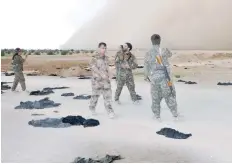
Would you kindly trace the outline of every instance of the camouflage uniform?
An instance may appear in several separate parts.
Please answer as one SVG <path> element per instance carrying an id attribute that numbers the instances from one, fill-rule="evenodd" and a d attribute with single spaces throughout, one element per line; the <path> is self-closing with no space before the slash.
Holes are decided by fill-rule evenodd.
<path id="1" fill-rule="evenodd" d="M 119 71 L 119 64 L 120 63 L 116 62 L 118 60 L 119 54 L 123 51 L 118 51 L 115 56 L 115 64 L 116 76 L 116 81 L 118 81 Z"/>
<path id="2" fill-rule="evenodd" d="M 12 61 L 13 70 L 15 74 L 14 82 L 13 83 L 12 90 L 13 92 L 16 88 L 18 84 L 19 83 L 20 83 L 23 91 L 27 90 L 26 89 L 25 80 L 23 72 L 23 63 L 25 62 L 25 58 L 24 60 L 20 55 L 15 55 Z"/>
<path id="3" fill-rule="evenodd" d="M 115 101 L 118 101 L 124 84 L 126 84 L 130 93 L 133 102 L 137 100 L 137 96 L 136 96 L 134 80 L 133 76 L 132 69 L 136 69 L 138 65 L 135 57 L 132 53 L 128 52 L 129 53 L 122 52 L 120 53 L 119 53 L 117 58 L 116 59 L 116 63 L 118 66 L 118 72 L 117 87 L 115 95 Z M 130 68 L 125 68 L 121 67 L 126 65 Z"/>
<path id="4" fill-rule="evenodd" d="M 149 78 L 151 82 L 151 86 L 152 106 L 152 110 L 157 118 L 161 117 L 160 116 L 160 104 L 162 99 L 164 98 L 168 107 L 170 108 L 171 112 L 175 118 L 177 115 L 177 110 L 176 93 L 174 85 L 173 86 L 173 96 L 171 95 L 171 91 L 167 83 L 167 79 L 165 75 L 164 68 L 162 65 L 158 64 L 156 60 L 156 56 L 160 54 L 162 58 L 163 63 L 167 68 L 169 74 L 170 76 L 170 65 L 168 61 L 168 60 L 172 55 L 172 53 L 167 49 L 162 48 L 161 50 L 159 46 L 155 46 L 149 51 L 148 51 L 145 57 L 144 63 L 145 75 L 145 79 Z"/>
<path id="5" fill-rule="evenodd" d="M 104 99 L 104 104 L 108 114 L 113 112 L 112 105 L 112 95 L 111 84 L 109 76 L 109 60 L 107 56 L 101 56 L 99 53 L 95 52 L 95 54 L 90 63 L 90 66 L 92 70 L 92 81 L 91 79 L 92 85 L 92 94 L 90 102 L 90 107 L 89 107 L 91 111 L 95 111 L 96 106 L 98 101 L 99 96 L 102 94 Z M 101 76 L 104 75 L 108 76 L 108 79 L 105 79 Z"/>

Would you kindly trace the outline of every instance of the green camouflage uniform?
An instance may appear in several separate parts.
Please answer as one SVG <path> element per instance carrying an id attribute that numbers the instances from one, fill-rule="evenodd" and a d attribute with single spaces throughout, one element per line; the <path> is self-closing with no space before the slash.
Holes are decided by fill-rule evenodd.
<path id="1" fill-rule="evenodd" d="M 27 90 L 26 89 L 25 78 L 24 79 L 23 68 L 23 63 L 25 62 L 25 58 L 24 60 L 20 55 L 15 55 L 12 61 L 13 70 L 15 74 L 14 82 L 13 83 L 12 90 L 13 92 L 16 88 L 18 84 L 19 83 L 20 83 L 23 91 Z"/>
<path id="2" fill-rule="evenodd" d="M 118 68 L 117 87 L 115 95 L 115 101 L 118 101 L 123 87 L 126 84 L 131 96 L 132 101 L 136 101 L 137 99 L 136 93 L 135 90 L 135 85 L 132 70 L 137 68 L 138 65 L 136 59 L 134 55 L 130 52 L 124 53 L 126 52 L 120 52 L 117 56 L 115 63 L 117 64 Z M 128 68 L 123 68 L 123 64 L 124 66 L 126 65 L 130 67 Z"/>

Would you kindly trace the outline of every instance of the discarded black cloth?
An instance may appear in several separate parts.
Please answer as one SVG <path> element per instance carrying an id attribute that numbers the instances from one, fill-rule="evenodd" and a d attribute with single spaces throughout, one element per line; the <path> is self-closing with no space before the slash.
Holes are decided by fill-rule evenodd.
<path id="1" fill-rule="evenodd" d="M 81 116 L 69 116 L 62 118 L 62 120 L 63 123 L 68 123 L 72 125 L 83 125 L 86 120 L 86 119 Z"/>
<path id="2" fill-rule="evenodd" d="M 59 76 L 56 74 L 50 74 L 47 76 Z"/>
<path id="3" fill-rule="evenodd" d="M 191 136 L 192 136 L 191 132 L 190 134 L 185 134 L 175 130 L 176 129 L 168 128 L 163 128 L 159 131 L 155 133 L 158 133 L 156 134 L 163 135 L 168 138 L 179 139 L 186 139 L 190 137 Z"/>
<path id="4" fill-rule="evenodd" d="M 51 88 L 49 87 L 45 87 L 47 88 L 43 88 L 43 90 L 49 90 L 62 89 L 68 89 L 70 87 L 55 87 Z"/>
<path id="5" fill-rule="evenodd" d="M 94 119 L 88 119 L 84 121 L 83 126 L 86 127 L 92 127 L 100 125 L 99 121 Z"/>
<path id="6" fill-rule="evenodd" d="M 46 127 L 57 128 L 61 128 L 73 126 L 78 126 L 83 125 L 85 127 L 92 127 L 100 125 L 99 121 L 98 120 L 90 119 L 86 119 L 81 116 L 71 116 L 70 114 L 70 116 L 59 118 L 49 118 L 38 120 L 32 120 L 27 123 L 35 127 Z"/>
<path id="7" fill-rule="evenodd" d="M 220 85 L 227 86 L 232 85 L 232 83 L 228 82 L 229 83 L 224 83 L 220 82 L 216 85 Z"/>
<path id="8" fill-rule="evenodd" d="M 15 107 L 15 109 L 40 109 L 49 108 L 56 107 L 62 105 L 59 103 L 54 103 L 54 101 L 49 100 L 49 98 L 47 97 L 43 99 L 40 99 L 42 100 L 31 102 L 33 101 L 20 102 L 20 105 Z"/>
<path id="9" fill-rule="evenodd" d="M 78 79 L 91 79 L 91 77 L 80 75 Z"/>
<path id="10" fill-rule="evenodd" d="M 1 90 L 7 90 L 12 88 L 8 85 L 4 84 L 1 85 Z"/>
<path id="11" fill-rule="evenodd" d="M 39 76 L 39 74 L 35 73 L 29 73 L 25 75 L 29 76 Z"/>
<path id="12" fill-rule="evenodd" d="M 74 96 L 74 93 L 64 93 L 62 94 L 60 95 L 62 96 Z"/>
<path id="13" fill-rule="evenodd" d="M 188 81 L 186 81 L 185 84 L 198 84 L 196 82 Z"/>
<path id="14" fill-rule="evenodd" d="M 198 84 L 195 82 L 189 81 L 179 80 L 176 82 L 182 82 L 186 84 Z"/>
<path id="15" fill-rule="evenodd" d="M 109 155 L 107 154 L 104 158 L 98 159 L 86 158 L 78 157 L 72 162 L 75 163 L 112 163 L 116 160 L 119 160 L 123 158 L 119 155 L 117 156 L 113 155 Z"/>
<path id="16" fill-rule="evenodd" d="M 1 82 L 1 86 L 2 85 L 10 83 L 14 83 L 12 82 Z"/>
<path id="17" fill-rule="evenodd" d="M 91 98 L 91 95 L 86 95 L 82 94 L 84 95 L 79 95 L 73 98 L 74 99 L 87 100 Z"/>
<path id="18" fill-rule="evenodd" d="M 11 73 L 5 72 L 5 76 L 14 76 L 14 73 Z"/>
<path id="19" fill-rule="evenodd" d="M 30 95 L 48 95 L 52 93 L 55 93 L 51 90 L 43 90 L 41 91 L 37 90 L 39 91 L 34 91 L 30 92 L 29 96 Z"/>
<path id="20" fill-rule="evenodd" d="M 137 68 L 144 68 L 144 66 L 137 66 Z"/>
<path id="21" fill-rule="evenodd" d="M 64 128 L 69 127 L 72 125 L 68 123 L 64 123 L 63 124 L 62 119 L 58 118 L 45 118 L 47 119 L 36 120 L 32 120 L 27 123 L 30 125 L 36 127 L 52 128 Z"/>
<path id="22" fill-rule="evenodd" d="M 44 116 L 46 114 L 40 114 L 35 113 L 31 114 L 31 116 Z"/>
<path id="23" fill-rule="evenodd" d="M 115 75 L 113 78 L 112 76 L 112 79 L 116 79 Z"/>

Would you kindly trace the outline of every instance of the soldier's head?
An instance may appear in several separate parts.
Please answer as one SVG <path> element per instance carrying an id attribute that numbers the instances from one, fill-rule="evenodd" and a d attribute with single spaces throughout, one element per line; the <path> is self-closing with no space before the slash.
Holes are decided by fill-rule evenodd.
<path id="1" fill-rule="evenodd" d="M 119 47 L 119 51 L 122 51 L 123 49 L 123 45 L 120 45 Z"/>
<path id="2" fill-rule="evenodd" d="M 153 45 L 160 45 L 161 41 L 161 39 L 160 35 L 157 34 L 153 34 L 151 37 L 151 41 Z"/>
<path id="3" fill-rule="evenodd" d="M 101 41 L 98 45 L 99 51 L 102 55 L 105 55 L 107 47 L 106 43 L 102 42 Z"/>
<path id="4" fill-rule="evenodd" d="M 16 56 L 17 55 L 21 55 L 22 53 L 21 49 L 20 48 L 16 48 L 15 51 Z"/>
<path id="5" fill-rule="evenodd" d="M 132 50 L 132 44 L 127 42 L 127 44 L 126 42 L 123 46 L 123 50 L 126 52 L 128 52 Z"/>

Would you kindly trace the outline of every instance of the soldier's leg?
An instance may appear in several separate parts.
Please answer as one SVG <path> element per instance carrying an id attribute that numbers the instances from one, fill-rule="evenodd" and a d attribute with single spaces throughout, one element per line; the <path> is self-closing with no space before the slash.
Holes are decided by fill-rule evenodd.
<path id="1" fill-rule="evenodd" d="M 132 101 L 136 101 L 137 99 L 137 98 L 135 90 L 135 85 L 134 81 L 133 74 L 128 74 L 128 76 L 126 80 L 126 84 L 131 96 Z"/>
<path id="2" fill-rule="evenodd" d="M 114 112 L 112 106 L 112 91 L 109 87 L 109 89 L 104 89 L 102 94 L 103 94 L 105 108 L 108 114 L 113 113 Z"/>
<path id="3" fill-rule="evenodd" d="M 154 114 L 156 118 L 160 118 L 160 105 L 162 98 L 162 94 L 160 86 L 160 84 L 156 83 L 151 83 L 151 91 L 152 105 L 151 107 Z"/>
<path id="4" fill-rule="evenodd" d="M 15 76 L 11 90 L 14 91 L 15 91 L 16 88 L 19 82 L 19 77 L 20 79 L 19 74 L 18 72 L 15 72 Z"/>
<path id="5" fill-rule="evenodd" d="M 23 72 L 20 72 L 19 75 L 19 82 L 21 86 L 23 91 L 27 90 L 26 89 L 25 78 Z"/>
<path id="6" fill-rule="evenodd" d="M 118 101 L 119 100 L 119 96 L 120 96 L 122 90 L 125 83 L 125 79 L 120 77 L 119 78 L 117 82 L 117 88 L 115 94 L 115 101 Z"/>
<path id="7" fill-rule="evenodd" d="M 95 112 L 96 107 L 98 100 L 99 99 L 101 90 L 99 89 L 92 88 L 92 95 L 91 96 L 89 109 L 93 112 Z"/>
<path id="8" fill-rule="evenodd" d="M 161 83 L 162 93 L 163 96 L 167 105 L 169 108 L 173 116 L 176 117 L 178 116 L 177 108 L 176 93 L 174 85 L 173 86 L 173 94 L 171 94 L 171 90 L 169 86 L 167 84 L 167 80 L 163 80 Z"/>

